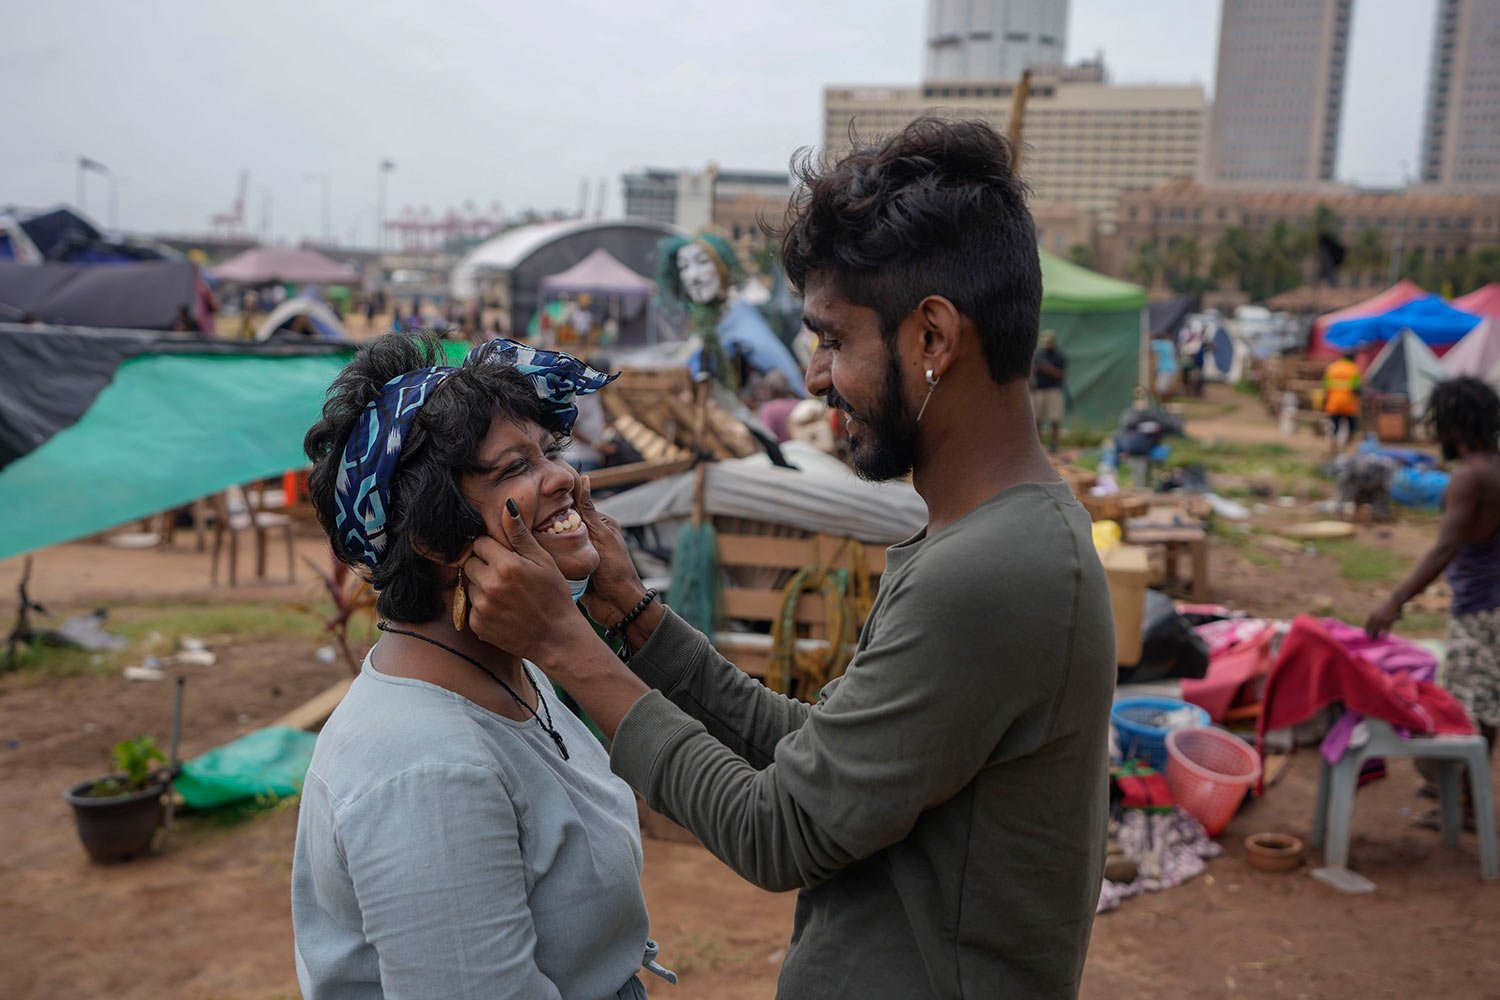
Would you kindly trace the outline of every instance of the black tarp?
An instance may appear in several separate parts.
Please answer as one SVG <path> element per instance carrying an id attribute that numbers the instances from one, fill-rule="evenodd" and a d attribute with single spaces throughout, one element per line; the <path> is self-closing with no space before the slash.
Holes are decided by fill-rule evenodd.
<path id="1" fill-rule="evenodd" d="M 263 355 L 347 353 L 348 345 L 317 343 L 291 345 L 204 341 L 193 335 L 165 336 L 147 331 L 7 324 L 0 323 L 0 469 L 46 442 L 59 431 L 75 423 L 113 379 L 120 364 L 131 357 L 151 353 L 236 354 Z"/>
<path id="2" fill-rule="evenodd" d="M 1179 295 L 1169 300 L 1149 303 L 1147 307 L 1149 328 L 1152 337 L 1171 335 L 1175 337 L 1187 317 L 1193 310 L 1193 297 L 1188 295 Z"/>
<path id="3" fill-rule="evenodd" d="M 182 306 L 195 316 L 197 299 L 197 268 L 188 261 L 155 260 L 108 264 L 47 263 L 31 266 L 0 260 L 0 320 L 15 322 L 28 315 L 48 324 L 170 331 Z"/>

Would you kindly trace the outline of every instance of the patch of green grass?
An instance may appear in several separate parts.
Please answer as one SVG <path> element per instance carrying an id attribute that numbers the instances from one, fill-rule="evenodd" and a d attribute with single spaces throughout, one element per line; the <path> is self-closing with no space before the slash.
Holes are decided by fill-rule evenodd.
<path id="1" fill-rule="evenodd" d="M 1243 379 L 1233 384 L 1233 389 L 1237 392 L 1244 395 L 1255 397 L 1260 397 L 1260 390 L 1257 384 L 1247 379 Z"/>
<path id="2" fill-rule="evenodd" d="M 1315 543 L 1319 553 L 1330 556 L 1338 562 L 1340 577 L 1354 583 L 1393 583 L 1399 580 L 1408 567 L 1408 561 L 1389 549 L 1376 547 L 1351 539 L 1337 539 Z"/>
<path id="3" fill-rule="evenodd" d="M 210 648 L 225 642 L 286 638 L 314 640 L 322 634 L 321 620 L 332 614 L 330 601 L 314 606 L 312 613 L 291 606 L 257 603 L 161 603 L 119 606 L 105 609 L 109 612 L 104 629 L 124 637 L 129 643 L 122 651 L 95 652 L 40 643 L 31 645 L 19 659 L 18 669 L 60 676 L 114 672 L 149 655 L 163 657 L 175 652 L 182 636 L 193 636 L 205 641 Z M 61 625 L 60 620 L 36 620 L 32 626 L 41 630 Z"/>
<path id="4" fill-rule="evenodd" d="M 1170 454 L 1166 466 L 1171 467 L 1201 467 L 1210 474 L 1272 479 L 1280 482 L 1293 479 L 1324 478 L 1320 466 L 1284 444 L 1276 443 L 1237 443 L 1220 440 L 1206 441 L 1189 438 L 1169 439 Z"/>
<path id="5" fill-rule="evenodd" d="M 1099 448 L 1112 433 L 1111 429 L 1096 427 L 1073 427 L 1064 429 L 1060 436 L 1060 443 L 1063 447 L 1088 449 Z"/>

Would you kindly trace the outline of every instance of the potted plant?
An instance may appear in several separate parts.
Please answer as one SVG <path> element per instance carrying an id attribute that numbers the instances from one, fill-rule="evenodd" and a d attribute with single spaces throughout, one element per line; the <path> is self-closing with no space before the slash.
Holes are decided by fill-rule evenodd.
<path id="1" fill-rule="evenodd" d="M 92 860 L 101 864 L 121 861 L 149 851 L 163 815 L 163 796 L 172 777 L 170 769 L 152 767 L 168 760 L 149 735 L 122 741 L 113 747 L 112 758 L 116 773 L 74 785 L 65 792 L 65 799 L 72 806 L 80 839 Z"/>

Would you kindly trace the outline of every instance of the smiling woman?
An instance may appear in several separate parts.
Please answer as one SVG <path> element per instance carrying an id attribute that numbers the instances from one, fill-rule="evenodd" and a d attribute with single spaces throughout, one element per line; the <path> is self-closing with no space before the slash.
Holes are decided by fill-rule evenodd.
<path id="1" fill-rule="evenodd" d="M 611 380 L 573 358 L 497 339 L 474 350 L 460 366 L 447 366 L 437 340 L 390 335 L 368 344 L 333 383 L 321 418 L 306 437 L 312 499 L 338 559 L 366 570 L 378 594 L 383 634 L 340 706 L 320 734 L 303 791 L 291 884 L 297 967 L 304 996 L 645 997 L 636 970 L 657 968 L 639 881 L 642 857 L 634 798 L 611 772 L 603 748 L 518 655 L 479 639 L 469 627 L 463 564 L 479 539 L 506 539 L 503 518 L 519 518 L 579 595 L 600 561 L 575 506 L 577 475 L 561 456 L 578 394 L 597 391 Z"/>

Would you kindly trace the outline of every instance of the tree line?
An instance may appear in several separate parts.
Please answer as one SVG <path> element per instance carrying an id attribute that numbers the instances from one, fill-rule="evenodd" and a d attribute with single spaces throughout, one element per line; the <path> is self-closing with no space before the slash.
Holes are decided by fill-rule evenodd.
<path id="1" fill-rule="evenodd" d="M 1490 247 L 1471 253 L 1459 252 L 1441 261 L 1408 250 L 1395 261 L 1386 230 L 1369 225 L 1347 236 L 1343 219 L 1328 205 L 1319 205 L 1307 225 L 1297 226 L 1283 218 L 1276 219 L 1260 234 L 1238 225 L 1223 229 L 1205 254 L 1203 246 L 1193 237 L 1175 237 L 1163 243 L 1153 239 L 1140 243 L 1125 261 L 1122 276 L 1149 287 L 1164 286 L 1179 294 L 1196 294 L 1231 285 L 1240 288 L 1252 301 L 1261 302 L 1312 281 L 1345 284 L 1355 275 L 1368 275 L 1372 286 L 1387 284 L 1394 263 L 1396 275 L 1449 297 L 1463 295 L 1488 283 L 1500 281 L 1500 248 Z M 1093 267 L 1092 249 L 1080 243 L 1069 252 L 1073 263 Z"/>

